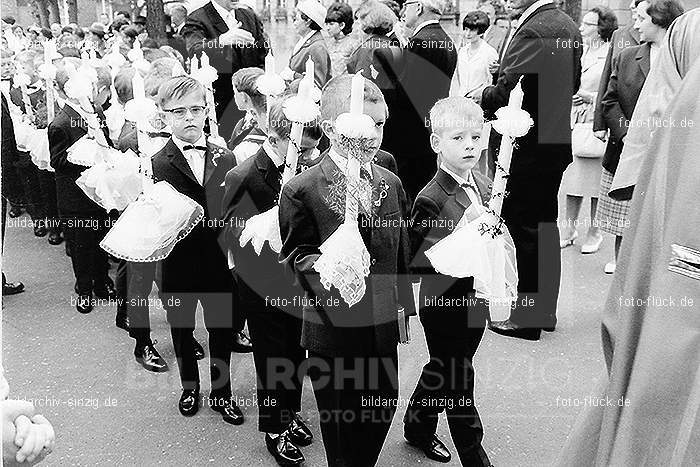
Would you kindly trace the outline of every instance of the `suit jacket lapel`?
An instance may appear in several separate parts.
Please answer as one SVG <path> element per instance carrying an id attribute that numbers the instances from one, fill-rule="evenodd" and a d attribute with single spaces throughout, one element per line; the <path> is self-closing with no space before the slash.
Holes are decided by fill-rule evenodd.
<path id="1" fill-rule="evenodd" d="M 166 149 L 170 164 L 179 170 L 192 181 L 198 185 L 201 185 L 193 173 L 185 157 L 171 138 L 166 144 Z"/>
<path id="2" fill-rule="evenodd" d="M 254 157 L 257 168 L 265 181 L 278 195 L 281 189 L 280 175 L 278 170 L 274 163 L 266 153 L 262 146 Z"/>
<path id="3" fill-rule="evenodd" d="M 639 67 L 645 78 L 647 77 L 650 67 L 650 46 L 647 44 L 645 44 L 644 47 L 640 47 L 636 54 L 635 58 Z"/>
<path id="4" fill-rule="evenodd" d="M 225 21 L 211 3 L 211 1 L 204 6 L 206 7 L 208 16 L 212 19 L 212 25 L 218 34 L 215 37 L 224 33 L 228 31 L 228 27 Z"/>
<path id="5" fill-rule="evenodd" d="M 436 176 L 436 181 L 448 195 L 453 196 L 458 204 L 466 210 L 471 204 L 471 202 L 465 190 L 458 185 L 456 180 L 442 169 L 438 169 Z"/>

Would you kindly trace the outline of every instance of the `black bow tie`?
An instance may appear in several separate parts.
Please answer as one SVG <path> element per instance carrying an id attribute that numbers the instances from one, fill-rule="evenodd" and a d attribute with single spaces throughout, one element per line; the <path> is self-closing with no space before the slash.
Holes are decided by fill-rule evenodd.
<path id="1" fill-rule="evenodd" d="M 470 188 L 477 192 L 478 192 L 478 189 L 475 183 L 467 182 L 461 184 L 461 187 L 466 188 Z"/>
<path id="2" fill-rule="evenodd" d="M 196 150 L 205 151 L 207 150 L 207 147 L 205 146 L 191 145 L 186 145 L 184 146 L 183 147 L 183 151 L 191 150 L 192 149 Z"/>

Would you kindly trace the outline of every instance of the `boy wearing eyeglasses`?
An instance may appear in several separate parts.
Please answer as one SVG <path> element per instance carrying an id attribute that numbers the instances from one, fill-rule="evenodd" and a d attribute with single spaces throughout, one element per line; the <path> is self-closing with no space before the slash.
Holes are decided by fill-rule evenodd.
<path id="1" fill-rule="evenodd" d="M 169 79 L 161 85 L 158 94 L 158 103 L 173 134 L 163 148 L 152 157 L 154 181 L 165 181 L 178 191 L 194 200 L 204 208 L 204 217 L 185 238 L 178 242 L 168 257 L 162 260 L 160 294 L 170 327 L 183 391 L 178 404 L 179 412 L 185 416 L 194 416 L 199 408 L 199 376 L 193 336 L 197 304 L 201 303 L 209 339 L 211 390 L 209 401 L 210 408 L 220 413 L 225 422 L 237 425 L 243 423 L 243 414 L 232 399 L 230 379 L 230 367 L 232 312 L 232 279 L 227 266 L 227 260 L 218 241 L 223 222 L 220 217 L 225 175 L 235 164 L 233 154 L 228 150 L 209 142 L 203 130 L 207 113 L 204 87 L 194 79 L 184 76 Z"/>

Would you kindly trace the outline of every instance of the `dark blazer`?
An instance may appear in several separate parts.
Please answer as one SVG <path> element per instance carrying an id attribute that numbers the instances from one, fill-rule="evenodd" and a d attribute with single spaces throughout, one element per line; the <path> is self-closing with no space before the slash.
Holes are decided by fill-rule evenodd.
<path id="1" fill-rule="evenodd" d="M 33 123 L 38 128 L 46 128 L 48 125 L 47 119 L 46 98 L 46 92 L 42 89 L 32 89 L 33 92 L 29 92 L 28 94 L 32 109 L 33 115 Z M 24 102 L 21 91 L 19 88 L 14 87 L 10 89 L 9 95 L 12 103 L 20 109 L 24 113 L 26 113 Z"/>
<path id="2" fill-rule="evenodd" d="M 289 68 L 295 72 L 295 78 L 301 77 L 305 71 L 306 63 L 310 56 L 314 63 L 314 77 L 316 85 L 322 88 L 331 77 L 332 70 L 330 57 L 325 40 L 320 31 L 316 31 L 302 46 L 298 51 L 290 57 L 289 64 Z"/>
<path id="3" fill-rule="evenodd" d="M 384 95 L 386 100 L 388 93 L 392 98 L 398 83 L 398 77 L 400 74 L 401 48 L 393 45 L 391 40 L 388 36 L 382 35 L 372 34 L 359 44 L 357 48 L 352 52 L 347 62 L 347 69 L 348 73 L 353 74 L 361 70 L 364 77 L 370 79 L 377 85 Z"/>
<path id="4" fill-rule="evenodd" d="M 392 153 L 400 156 L 397 161 L 400 178 L 411 201 L 436 172 L 436 160 L 429 142 L 429 130 L 426 122 L 431 108 L 437 100 L 448 96 L 451 81 L 457 62 L 457 53 L 455 45 L 439 24 L 431 24 L 426 26 L 411 38 L 402 55 L 400 83 L 396 105 L 391 109 L 382 147 Z"/>
<path id="5" fill-rule="evenodd" d="M 188 53 L 186 41 L 182 35 L 175 33 L 169 33 L 167 36 L 168 45 L 180 53 L 184 58 L 188 57 Z"/>
<path id="6" fill-rule="evenodd" d="M 205 163 L 204 186 L 200 185 L 191 170 L 184 156 L 171 138 L 162 149 L 152 157 L 154 181 L 166 181 L 177 191 L 191 198 L 204 208 L 204 217 L 192 230 L 188 235 L 177 243 L 168 257 L 162 260 L 162 282 L 159 287 L 161 294 L 167 297 L 172 294 L 213 292 L 232 293 L 232 281 L 224 251 L 219 239 L 223 227 L 221 217 L 225 175 L 234 165 L 233 154 L 228 150 L 208 142 Z"/>
<path id="7" fill-rule="evenodd" d="M 372 163 L 372 185 L 377 195 L 382 181 L 387 187 L 387 196 L 379 207 L 373 209 L 372 226 L 360 226 L 364 242 L 372 258 L 369 275 L 366 279 L 367 290 L 361 301 L 349 309 L 335 288 L 325 291 L 313 266 L 320 255 L 319 247 L 342 224 L 342 216 L 326 203 L 331 197 L 330 188 L 342 175 L 330 156 L 326 156 L 317 164 L 292 179 L 283 187 L 280 202 L 280 227 L 283 244 L 280 258 L 295 274 L 307 297 L 318 297 L 321 304 L 307 304 L 303 310 L 302 347 L 326 356 L 358 356 L 389 355 L 396 351 L 398 340 L 397 312 L 399 304 L 405 308 L 406 316 L 415 314 L 408 271 L 408 240 L 406 228 L 401 221 L 405 221 L 406 199 L 400 180 L 388 170 Z M 327 306 L 329 299 L 337 299 L 336 306 Z"/>
<path id="8" fill-rule="evenodd" d="M 534 121 L 534 126 L 526 136 L 518 139 L 518 144 L 514 150 L 510 169 L 511 174 L 520 172 L 535 173 L 540 172 L 542 168 L 563 170 L 572 160 L 570 119 L 572 96 L 579 90 L 581 74 L 582 39 L 577 26 L 568 15 L 551 3 L 540 7 L 518 27 L 502 58 L 496 84 L 484 90 L 481 104 L 488 117 L 492 117 L 498 108 L 507 105 L 510 93 L 522 76 L 524 98 L 522 108 L 528 112 Z M 492 132 L 491 145 L 497 149 L 500 141 Z"/>
<path id="9" fill-rule="evenodd" d="M 607 130 L 604 117 L 602 113 L 602 99 L 608 87 L 608 84 L 612 70 L 613 61 L 617 58 L 622 50 L 626 48 L 639 45 L 639 34 L 632 24 L 624 28 L 614 31 L 611 40 L 611 42 L 599 85 L 595 107 L 593 131 Z"/>
<path id="10" fill-rule="evenodd" d="M 21 184 L 16 169 L 16 164 L 19 159 L 13 125 L 7 101 L 4 93 L 0 93 L 1 107 L 2 112 L 0 121 L 1 125 L 1 139 L 2 143 L 0 152 L 1 166 L 1 176 L 2 180 L 0 186 L 3 198 L 10 199 L 15 199 L 19 195 Z M 4 226 L 4 218 L 2 221 Z"/>
<path id="11" fill-rule="evenodd" d="M 454 178 L 442 169 L 438 169 L 434 177 L 419 193 L 413 206 L 409 233 L 411 245 L 411 259 L 410 268 L 413 275 L 421 277 L 421 320 L 424 326 L 440 326 L 441 334 L 459 337 L 463 335 L 467 321 L 466 307 L 424 306 L 426 302 L 425 298 L 433 299 L 439 297 L 454 298 L 465 297 L 474 293 L 473 278 L 455 278 L 437 273 L 425 255 L 425 251 L 452 232 L 456 228 L 464 213 L 471 205 L 471 201 L 463 188 L 459 186 Z M 475 170 L 472 171 L 483 204 L 487 204 L 490 197 L 489 180 Z"/>
<path id="12" fill-rule="evenodd" d="M 245 47 L 219 46 L 218 37 L 228 31 L 228 27 L 212 4 L 208 3 L 189 14 L 181 31 L 181 35 L 186 43 L 188 57 L 200 56 L 201 52 L 206 52 L 210 60 L 210 65 L 217 69 L 218 77 L 213 86 L 217 105 L 221 107 L 217 109 L 217 115 L 221 116 L 226 108 L 232 103 L 234 97 L 231 77 L 233 73 L 242 68 L 249 67 L 264 67 L 264 60 L 268 50 L 264 35 L 262 22 L 249 8 L 235 8 L 235 19 L 241 23 L 242 28 L 250 32 L 255 40 L 254 44 Z"/>
<path id="13" fill-rule="evenodd" d="M 87 133 L 87 122 L 69 104 L 65 104 L 48 127 L 48 135 L 51 167 L 55 170 L 57 197 L 57 207 L 61 215 L 79 215 L 104 214 L 105 210 L 86 195 L 75 182 L 86 168 L 72 163 L 67 160 L 67 150 L 77 141 Z M 111 144 L 106 126 L 102 125 L 107 141 Z"/>
<path id="14" fill-rule="evenodd" d="M 246 160 L 227 173 L 225 180 L 226 189 L 222 209 L 225 228 L 225 239 L 234 257 L 236 275 L 240 286 L 241 281 L 246 285 L 239 289 L 242 301 L 247 304 L 250 311 L 260 311 L 256 305 L 260 298 L 270 297 L 275 298 L 290 298 L 301 293 L 293 285 L 293 277 L 279 262 L 278 255 L 266 243 L 258 257 L 250 242 L 242 249 L 239 243 L 240 236 L 248 219 L 255 215 L 265 212 L 277 205 L 281 187 L 281 172 L 261 147 L 256 155 Z"/>
<path id="15" fill-rule="evenodd" d="M 622 138 L 626 135 L 632 115 L 644 83 L 649 72 L 650 64 L 650 45 L 646 43 L 638 46 L 630 47 L 621 51 L 614 63 L 607 89 L 601 101 L 603 116 L 605 120 L 606 127 L 610 129 L 610 134 L 602 164 L 606 170 L 615 173 L 623 146 Z"/>

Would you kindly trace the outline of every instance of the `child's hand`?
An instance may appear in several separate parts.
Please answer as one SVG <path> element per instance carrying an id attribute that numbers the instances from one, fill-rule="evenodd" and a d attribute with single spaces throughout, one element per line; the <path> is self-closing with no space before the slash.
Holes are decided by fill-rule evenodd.
<path id="1" fill-rule="evenodd" d="M 31 420 L 25 416 L 18 417 L 15 421 L 16 431 L 15 444 L 20 448 L 16 455 L 15 460 L 19 463 L 27 462 L 32 463 L 37 462 L 47 455 L 53 449 L 55 434 L 51 424 L 42 415 L 35 415 Z"/>

